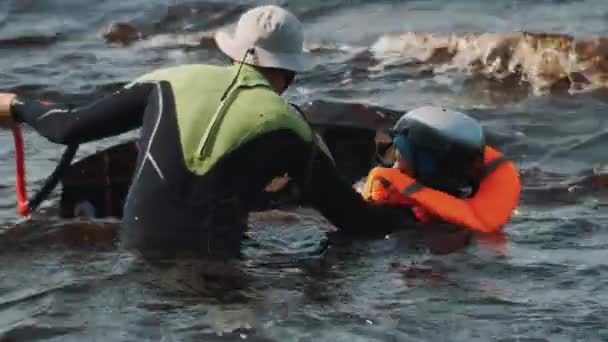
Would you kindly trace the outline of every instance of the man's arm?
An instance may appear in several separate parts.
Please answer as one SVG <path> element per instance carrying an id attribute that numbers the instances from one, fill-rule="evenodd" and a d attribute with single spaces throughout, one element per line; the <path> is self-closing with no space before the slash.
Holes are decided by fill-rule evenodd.
<path id="1" fill-rule="evenodd" d="M 16 122 L 28 124 L 40 134 L 55 143 L 64 144 L 80 144 L 121 134 L 137 128 L 141 125 L 143 116 L 150 94 L 158 85 L 150 83 L 140 83 L 114 93 L 86 106 L 73 108 L 62 104 L 49 104 L 38 101 L 17 96 L 11 101 L 11 115 Z"/>
<path id="2" fill-rule="evenodd" d="M 409 208 L 393 208 L 375 205 L 365 201 L 359 193 L 340 175 L 333 162 L 325 152 L 318 148 L 313 160 L 302 172 L 296 174 L 295 180 L 300 186 L 304 200 L 308 202 L 333 224 L 344 232 L 361 235 L 384 235 L 394 231 L 413 228 L 416 221 L 415 216 Z"/>

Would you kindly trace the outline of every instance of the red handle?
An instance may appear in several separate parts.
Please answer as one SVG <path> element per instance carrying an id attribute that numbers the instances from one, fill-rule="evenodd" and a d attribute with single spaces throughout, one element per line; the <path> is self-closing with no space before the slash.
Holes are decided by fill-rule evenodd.
<path id="1" fill-rule="evenodd" d="M 26 185 L 24 154 L 24 143 L 21 129 L 18 123 L 13 123 L 11 126 L 14 140 L 16 169 L 16 190 L 18 211 L 21 216 L 27 217 L 30 213 L 30 211 L 27 194 Z"/>

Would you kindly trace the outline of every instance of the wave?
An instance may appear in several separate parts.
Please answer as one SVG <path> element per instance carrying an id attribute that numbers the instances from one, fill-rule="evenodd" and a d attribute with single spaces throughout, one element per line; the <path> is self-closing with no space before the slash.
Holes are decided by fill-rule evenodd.
<path id="1" fill-rule="evenodd" d="M 102 37 L 108 42 L 114 45 L 123 46 L 136 42 L 153 40 L 158 42 L 149 43 L 150 47 L 180 46 L 198 46 L 197 42 L 191 40 L 207 31 L 214 30 L 234 22 L 248 7 L 244 5 L 227 3 L 204 1 L 196 1 L 170 5 L 163 9 L 159 18 L 145 22 L 112 22 L 101 33 Z M 172 43 L 172 40 L 186 42 L 176 44 Z"/>
<path id="2" fill-rule="evenodd" d="M 520 172 L 524 185 L 522 193 L 522 202 L 531 205 L 553 205 L 558 204 L 565 205 L 580 204 L 590 197 L 603 201 L 606 197 L 608 186 L 608 167 L 599 165 L 592 168 L 583 170 L 575 174 L 562 173 L 545 171 L 540 168 L 535 168 L 521 169 Z"/>
<path id="3" fill-rule="evenodd" d="M 608 37 L 594 37 L 578 39 L 569 34 L 520 31 L 503 33 L 458 33 L 454 32 L 438 33 L 416 32 L 390 33 L 383 34 L 370 46 L 350 46 L 336 42 L 321 42 L 309 40 L 305 41 L 305 49 L 316 54 L 337 52 L 347 54 L 347 59 L 340 59 L 341 63 L 369 64 L 370 71 L 398 66 L 417 66 L 432 74 L 459 72 L 495 81 L 509 89 L 520 88 L 527 91 L 529 87 L 534 95 L 562 92 L 573 94 L 608 88 Z M 164 19 L 150 32 L 132 23 L 112 23 L 102 35 L 112 45 L 134 45 L 144 48 L 192 48 L 217 49 L 213 36 L 216 30 L 231 26 L 245 7 L 211 6 L 205 3 L 204 9 L 184 6 L 169 11 Z M 210 19 L 205 21 L 201 30 L 194 32 L 167 32 L 167 25 L 178 17 L 182 17 L 193 10 L 216 13 Z"/>
<path id="4" fill-rule="evenodd" d="M 153 23 L 153 27 L 158 31 L 165 31 L 169 29 L 176 28 L 181 29 L 183 25 L 206 29 L 224 25 L 229 22 L 237 20 L 240 15 L 250 7 L 248 6 L 231 2 L 197 1 L 190 1 L 188 2 L 169 5 L 164 12 L 161 19 Z"/>
<path id="5" fill-rule="evenodd" d="M 10 49 L 11 48 L 21 48 L 25 47 L 29 48 L 34 47 L 47 47 L 56 43 L 60 41 L 64 36 L 60 34 L 56 33 L 57 34 L 43 35 L 35 35 L 15 37 L 4 38 L 0 38 L 0 48 Z"/>
<path id="6" fill-rule="evenodd" d="M 370 49 L 373 58 L 385 65 L 405 64 L 431 66 L 436 73 L 458 70 L 474 74 L 481 74 L 489 78 L 502 81 L 518 81 L 529 84 L 536 96 L 560 90 L 575 93 L 608 87 L 608 38 L 577 39 L 567 34 L 522 32 L 504 33 L 430 33 L 406 32 L 402 33 L 385 34 L 376 41 Z"/>

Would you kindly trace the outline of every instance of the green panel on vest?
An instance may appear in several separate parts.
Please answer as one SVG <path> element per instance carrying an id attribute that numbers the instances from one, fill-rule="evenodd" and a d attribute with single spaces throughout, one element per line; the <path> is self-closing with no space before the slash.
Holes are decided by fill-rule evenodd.
<path id="1" fill-rule="evenodd" d="M 221 158 L 235 150 L 241 145 L 265 133 L 283 129 L 290 129 L 306 141 L 311 141 L 311 129 L 302 116 L 281 97 L 273 91 L 265 78 L 253 67 L 244 65 L 236 82 L 231 87 L 225 102 L 224 111 L 215 117 L 215 126 L 209 130 L 206 141 L 202 138 L 208 130 L 220 105 L 220 99 L 231 84 L 239 66 L 222 67 L 206 65 L 183 65 L 154 71 L 139 78 L 134 82 L 140 82 L 166 80 L 171 84 L 175 98 L 180 139 L 184 158 L 190 171 L 200 175 L 209 171 Z M 204 157 L 201 157 L 202 146 L 205 146 Z"/>

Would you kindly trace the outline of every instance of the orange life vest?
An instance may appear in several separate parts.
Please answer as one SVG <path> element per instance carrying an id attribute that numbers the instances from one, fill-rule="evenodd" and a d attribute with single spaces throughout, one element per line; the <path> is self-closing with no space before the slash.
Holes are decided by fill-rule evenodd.
<path id="1" fill-rule="evenodd" d="M 509 220 L 519 201 L 521 186 L 518 172 L 513 162 L 506 160 L 501 153 L 486 145 L 484 159 L 484 174 L 477 191 L 471 198 L 461 199 L 440 191 L 424 186 L 398 169 L 377 167 L 370 171 L 362 194 L 366 200 L 381 204 L 402 205 L 412 207 L 418 219 L 423 222 L 432 221 L 434 217 L 450 223 L 461 225 L 480 232 L 496 232 Z"/>

